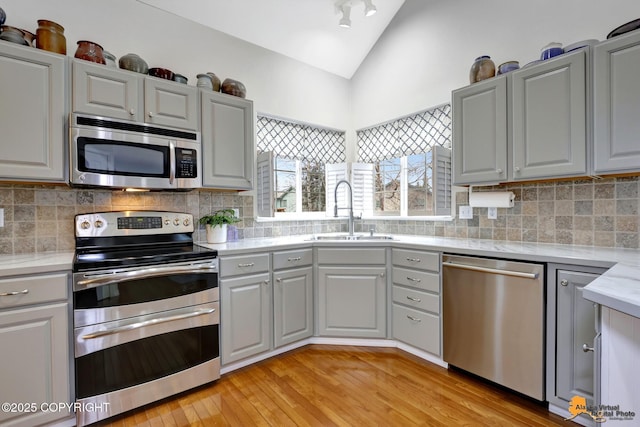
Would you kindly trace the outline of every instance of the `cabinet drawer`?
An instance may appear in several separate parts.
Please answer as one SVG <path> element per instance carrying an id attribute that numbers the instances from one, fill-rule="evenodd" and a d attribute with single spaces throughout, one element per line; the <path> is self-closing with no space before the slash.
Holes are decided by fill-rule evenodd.
<path id="1" fill-rule="evenodd" d="M 395 304 L 393 306 L 393 337 L 408 344 L 427 351 L 436 355 L 440 355 L 440 317 Z"/>
<path id="2" fill-rule="evenodd" d="M 264 253 L 262 254 L 257 254 L 234 256 L 226 256 L 220 258 L 220 277 L 227 277 L 245 274 L 251 274 L 269 271 L 269 253 Z"/>
<path id="3" fill-rule="evenodd" d="M 438 272 L 440 264 L 440 258 L 439 253 L 413 250 L 399 249 L 393 249 L 392 254 L 392 263 L 395 265 L 416 268 Z"/>
<path id="4" fill-rule="evenodd" d="M 308 248 L 309 249 L 300 249 L 288 251 L 275 252 L 273 255 L 273 269 L 275 270 L 311 265 L 312 263 L 312 249 Z"/>
<path id="5" fill-rule="evenodd" d="M 440 314 L 440 299 L 438 295 L 428 293 L 393 285 L 393 302 L 410 306 L 416 309 L 429 311 L 436 314 Z"/>
<path id="6" fill-rule="evenodd" d="M 64 273 L 51 274 L 34 276 L 18 276 L 10 278 L 0 279 L 0 308 L 15 307 L 52 301 L 68 299 L 68 275 Z M 12 295 L 5 295 L 15 292 L 17 293 Z"/>
<path id="7" fill-rule="evenodd" d="M 440 293 L 440 278 L 438 273 L 431 273 L 418 270 L 402 268 L 393 266 L 392 271 L 392 279 L 394 284 L 409 286 L 426 290 L 437 293 Z"/>
<path id="8" fill-rule="evenodd" d="M 376 265 L 385 264 L 386 260 L 385 252 L 385 248 L 367 248 L 355 247 L 347 248 L 342 247 L 340 248 L 318 248 L 318 264 L 351 265 Z"/>

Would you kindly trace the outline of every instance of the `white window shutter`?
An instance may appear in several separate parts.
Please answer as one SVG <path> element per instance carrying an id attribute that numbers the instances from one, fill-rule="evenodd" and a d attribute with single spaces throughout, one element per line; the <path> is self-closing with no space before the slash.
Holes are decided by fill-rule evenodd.
<path id="1" fill-rule="evenodd" d="M 374 165 L 369 163 L 353 163 L 351 166 L 351 181 L 353 192 L 353 207 L 354 215 L 361 215 L 369 216 L 373 215 L 374 187 Z"/>
<path id="2" fill-rule="evenodd" d="M 270 151 L 257 154 L 257 182 L 256 193 L 257 215 L 260 217 L 274 217 L 274 197 L 273 188 L 274 168 L 273 153 Z"/>
<path id="3" fill-rule="evenodd" d="M 451 150 L 440 146 L 433 146 L 432 151 L 433 190 L 434 196 L 434 215 L 441 216 L 447 216 L 452 215 L 452 169 Z"/>
<path id="4" fill-rule="evenodd" d="M 327 216 L 334 217 L 335 196 L 335 192 L 334 192 L 336 184 L 341 180 L 346 179 L 348 180 L 348 169 L 346 163 L 341 163 L 337 164 L 325 164 L 325 178 L 326 182 L 325 189 L 326 192 L 325 201 L 326 212 Z M 345 207 L 348 205 L 347 198 L 347 190 L 346 185 L 342 185 L 338 190 L 337 196 L 338 206 L 341 207 Z"/>

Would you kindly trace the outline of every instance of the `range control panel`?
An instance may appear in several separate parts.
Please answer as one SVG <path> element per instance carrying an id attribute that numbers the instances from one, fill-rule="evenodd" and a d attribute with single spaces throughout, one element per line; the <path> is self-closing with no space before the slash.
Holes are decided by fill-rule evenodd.
<path id="1" fill-rule="evenodd" d="M 187 213 L 156 211 L 120 211 L 116 212 L 103 212 L 75 215 L 75 237 L 104 237 L 161 234 L 189 233 L 194 231 L 193 215 Z"/>

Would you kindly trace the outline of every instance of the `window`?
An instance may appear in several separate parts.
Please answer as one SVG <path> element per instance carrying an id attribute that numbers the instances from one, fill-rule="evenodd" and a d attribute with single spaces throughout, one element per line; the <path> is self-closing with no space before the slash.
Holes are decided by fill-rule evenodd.
<path id="1" fill-rule="evenodd" d="M 264 116 L 258 116 L 257 123 L 258 173 L 257 198 L 258 216 L 285 216 L 289 214 L 311 213 L 315 212 L 322 213 L 326 212 L 326 191 L 325 164 L 345 161 L 345 132 L 321 128 L 310 125 L 290 122 Z"/>
<path id="2" fill-rule="evenodd" d="M 359 160 L 374 164 L 374 215 L 415 216 L 451 215 L 451 129 L 450 106 L 447 104 L 442 106 L 357 132 Z"/>

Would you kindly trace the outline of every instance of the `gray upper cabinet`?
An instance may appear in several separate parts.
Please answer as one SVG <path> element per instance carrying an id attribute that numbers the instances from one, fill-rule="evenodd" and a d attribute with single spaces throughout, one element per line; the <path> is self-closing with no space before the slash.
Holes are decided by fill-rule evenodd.
<path id="1" fill-rule="evenodd" d="M 193 87 L 128 71 L 109 68 L 86 61 L 73 59 L 73 98 L 72 107 L 74 112 L 91 114 L 106 117 L 198 131 L 199 130 L 198 89 Z"/>
<path id="2" fill-rule="evenodd" d="M 639 112 L 640 108 L 640 85 L 638 85 L 638 71 L 640 67 L 640 32 L 635 31 L 631 33 L 613 38 L 594 47 L 594 161 L 596 174 L 635 172 L 640 171 L 640 145 L 638 137 L 640 130 Z"/>
<path id="3" fill-rule="evenodd" d="M 203 187 L 242 190 L 249 190 L 253 189 L 255 138 L 253 105 L 252 101 L 224 94 L 201 90 L 202 131 L 203 151 Z"/>
<path id="4" fill-rule="evenodd" d="M 588 49 L 582 49 L 577 52 L 566 54 L 548 61 L 512 73 L 512 164 L 509 180 L 529 180 L 539 178 L 551 178 L 587 175 L 587 150 L 588 144 L 587 121 L 588 108 L 587 77 Z"/>
<path id="5" fill-rule="evenodd" d="M 590 92 L 589 61 L 589 49 L 585 48 L 559 57 L 453 91 L 452 96 L 453 126 L 454 185 L 484 185 L 511 181 L 584 176 L 590 174 L 590 134 L 588 126 Z"/>
<path id="6" fill-rule="evenodd" d="M 507 76 L 490 79 L 453 91 L 452 96 L 453 140 L 453 185 L 482 184 L 488 184 L 506 181 L 507 177 Z"/>
<path id="7" fill-rule="evenodd" d="M 0 104 L 0 127 L 2 134 L 0 141 L 0 180 L 11 180 L 47 182 L 66 182 L 65 158 L 68 151 L 65 143 L 68 114 L 67 102 L 66 57 L 36 49 L 0 41 L 0 93 L 2 97 Z"/>

